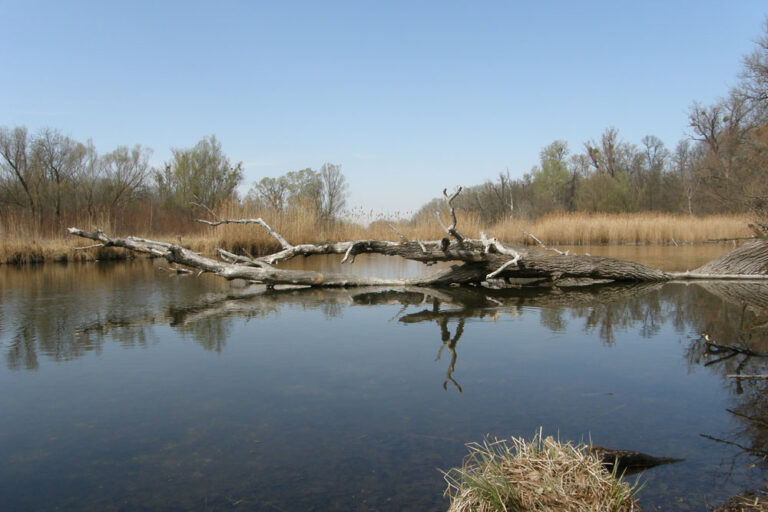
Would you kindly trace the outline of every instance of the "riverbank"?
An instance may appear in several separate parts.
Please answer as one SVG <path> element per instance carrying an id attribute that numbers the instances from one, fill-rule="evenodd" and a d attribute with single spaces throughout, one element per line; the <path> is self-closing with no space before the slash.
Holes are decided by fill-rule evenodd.
<path id="1" fill-rule="evenodd" d="M 468 237 L 479 237 L 481 231 L 510 243 L 533 245 L 537 243 L 528 233 L 533 234 L 546 245 L 662 245 L 701 244 L 713 240 L 749 237 L 748 219 L 740 215 L 723 215 L 699 217 L 649 213 L 625 214 L 602 214 L 564 213 L 548 215 L 535 220 L 514 219 L 488 226 L 482 225 L 477 218 L 459 212 L 458 230 Z M 445 233 L 436 221 L 419 224 L 378 220 L 365 225 L 357 222 L 343 221 L 327 226 L 320 226 L 314 219 L 298 216 L 271 217 L 263 215 L 273 228 L 291 243 L 315 243 L 326 241 L 373 239 L 399 240 L 403 236 L 409 239 L 430 240 L 442 238 Z M 0 263 L 13 264 L 124 259 L 131 256 L 126 252 L 110 248 L 81 249 L 83 240 L 65 235 L 38 235 L 27 229 L 6 228 L 0 235 Z M 123 236 L 134 235 L 181 244 L 201 254 L 213 255 L 217 246 L 230 251 L 256 255 L 269 253 L 280 249 L 278 242 L 259 225 L 225 225 L 210 227 L 191 222 L 186 231 L 171 233 L 116 233 L 105 227 L 104 232 Z M 227 212 L 227 217 L 250 218 L 258 216 L 258 212 Z"/>

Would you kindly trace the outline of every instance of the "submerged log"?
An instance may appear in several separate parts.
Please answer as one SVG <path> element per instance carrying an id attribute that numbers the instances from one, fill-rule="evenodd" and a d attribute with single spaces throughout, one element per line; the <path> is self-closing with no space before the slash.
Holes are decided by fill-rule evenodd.
<path id="1" fill-rule="evenodd" d="M 681 459 L 665 457 L 657 457 L 633 451 L 625 450 L 611 449 L 600 446 L 590 446 L 588 450 L 599 458 L 607 470 L 618 475 L 623 475 L 627 476 L 641 472 L 656 466 L 680 462 L 686 459 Z"/>
<path id="2" fill-rule="evenodd" d="M 102 231 L 87 231 L 72 227 L 68 233 L 99 242 L 95 246 L 122 247 L 132 251 L 165 258 L 168 262 L 211 273 L 229 279 L 241 279 L 270 286 L 281 285 L 300 285 L 317 287 L 478 285 L 521 278 L 539 278 L 548 284 L 571 286 L 574 280 L 597 282 L 658 282 L 680 279 L 768 279 L 768 240 L 756 240 L 689 273 L 669 273 L 629 261 L 585 255 L 553 254 L 500 242 L 481 233 L 481 239 L 471 239 L 457 232 L 455 211 L 451 203 L 461 191 L 460 187 L 450 196 L 444 191 L 445 200 L 450 210 L 452 224 L 444 229 L 451 238 L 434 241 L 410 241 L 362 240 L 314 244 L 292 245 L 276 232 L 262 219 L 235 219 L 199 220 L 211 226 L 231 223 L 260 225 L 281 244 L 282 249 L 276 253 L 256 258 L 236 255 L 218 248 L 220 260 L 206 257 L 175 244 L 132 237 L 121 238 L 108 236 Z M 285 270 L 273 265 L 298 256 L 308 256 L 318 254 L 343 254 L 342 263 L 353 263 L 357 254 L 377 254 L 400 257 L 428 264 L 439 262 L 456 262 L 461 263 L 421 277 L 402 279 L 385 279 L 315 271 Z"/>

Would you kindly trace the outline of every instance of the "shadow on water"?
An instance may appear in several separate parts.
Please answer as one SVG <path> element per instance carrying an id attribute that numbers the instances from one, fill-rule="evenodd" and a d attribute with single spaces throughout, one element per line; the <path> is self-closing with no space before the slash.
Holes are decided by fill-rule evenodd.
<path id="1" fill-rule="evenodd" d="M 193 476 L 175 491 L 190 494 L 179 506 L 201 509 L 260 503 L 254 510 L 272 509 L 435 510 L 442 509 L 439 475 L 428 474 L 426 483 L 414 483 L 423 469 L 410 456 L 426 461 L 428 469 L 460 464 L 462 445 L 479 429 L 490 431 L 518 416 L 530 418 L 500 434 L 516 431 L 530 437 L 533 426 L 550 420 L 544 412 L 524 412 L 534 402 L 539 407 L 572 410 L 556 401 L 558 394 L 569 395 L 568 386 L 581 389 L 581 383 L 570 381 L 582 365 L 589 374 L 605 372 L 606 390 L 622 377 L 608 365 L 590 367 L 592 355 L 579 351 L 619 351 L 628 335 L 651 341 L 670 331 L 683 343 L 680 352 L 664 352 L 660 357 L 679 358 L 689 374 L 703 373 L 717 379 L 724 395 L 706 406 L 706 413 L 723 417 L 704 425 L 674 453 L 681 434 L 663 430 L 641 433 L 642 425 L 615 438 L 615 443 L 643 439 L 642 446 L 615 446 L 628 449 L 643 448 L 658 455 L 686 458 L 692 462 L 648 472 L 641 502 L 650 508 L 693 510 L 761 481 L 768 464 L 768 379 L 734 379 L 731 375 L 768 374 L 768 289 L 765 284 L 731 283 L 612 285 L 549 290 L 537 289 L 293 289 L 233 288 L 219 281 L 167 276 L 148 264 L 124 264 L 5 276 L 0 311 L 0 344 L 10 375 L 23 370 L 42 371 L 45 361 L 60 363 L 103 354 L 112 345 L 150 350 L 165 343 L 163 331 L 170 329 L 181 340 L 192 340 L 205 350 L 225 357 L 232 339 L 241 339 L 244 324 L 254 321 L 260 328 L 283 315 L 298 323 L 314 311 L 333 326 L 334 337 L 367 337 L 388 327 L 380 342 L 401 343 L 428 339 L 430 355 L 418 350 L 401 358 L 421 358 L 413 367 L 431 376 L 444 397 L 430 394 L 412 408 L 431 411 L 442 425 L 432 434 L 409 426 L 421 412 L 400 411 L 393 405 L 380 401 L 377 413 L 399 415 L 397 426 L 366 427 L 341 445 L 328 444 L 323 434 L 292 423 L 314 414 L 311 401 L 295 407 L 266 398 L 260 407 L 283 420 L 258 419 L 261 429 L 273 437 L 277 452 L 254 466 L 238 459 L 220 462 L 249 470 L 254 478 L 274 474 L 281 480 L 258 484 L 242 497 L 223 498 L 222 490 L 208 488 L 206 497 L 196 496 Z M 513 322 L 535 315 L 542 335 L 600 341 L 598 349 L 545 342 L 546 349 L 563 352 L 562 383 L 555 374 L 529 384 L 554 388 L 529 402 L 515 397 L 516 411 L 490 414 L 488 424 L 478 424 L 475 418 L 490 406 L 474 393 L 516 379 L 497 369 L 493 351 L 482 361 L 476 353 L 463 360 L 464 345 L 475 350 L 479 339 L 502 332 L 521 361 L 539 361 L 528 353 L 536 348 L 533 343 L 515 344 L 517 337 L 531 336 Z M 286 400 L 303 393 L 336 412 L 323 428 L 345 432 L 340 419 L 353 414 L 354 404 L 385 395 L 374 387 L 386 382 L 402 396 L 408 387 L 399 373 L 377 381 L 376 372 L 390 370 L 391 352 L 381 352 L 371 371 L 336 360 L 331 366 L 358 379 L 338 383 L 319 369 L 276 359 L 267 371 L 278 381 Z M 196 475 L 195 467 L 213 463 L 233 436 L 254 437 L 250 430 L 232 425 L 214 426 L 202 422 L 185 426 L 190 442 L 168 443 L 154 453 L 132 459 L 138 469 L 146 462 L 163 468 L 175 463 Z M 605 422 L 604 430 L 616 429 L 621 420 L 603 420 L 603 415 L 620 418 L 629 408 L 650 406 L 641 400 L 615 405 L 613 392 L 599 390 L 581 393 L 589 406 L 597 399 L 604 409 L 581 421 Z M 295 458 L 297 449 L 307 449 L 304 469 L 278 470 L 281 455 Z M 323 349 L 308 342 L 298 345 L 321 365 Z M 328 379 L 335 391 L 314 390 L 312 379 Z M 156 503 L 131 503 L 123 509 L 164 508 Z M 141 485 L 130 469 L 113 477 Z M 557 419 L 562 436 L 577 430 L 584 436 L 595 430 L 570 429 Z M 444 458 L 429 454 L 441 448 L 432 444 L 449 441 Z M 382 466 L 377 476 L 362 477 L 373 462 Z M 316 476 L 323 464 L 313 459 L 326 457 L 329 476 Z M 393 329 L 392 322 L 417 335 L 412 339 Z M 230 488 L 233 476 L 228 472 L 220 487 Z M 163 460 L 162 450 L 173 452 L 177 460 Z M 351 307 L 360 312 L 346 328 Z M 363 350 L 350 342 L 343 354 Z M 455 402 L 469 393 L 477 403 Z M 413 466 L 400 474 L 392 463 Z M 225 368 L 215 379 L 233 378 Z M 429 366 L 440 365 L 440 377 L 433 375 Z M 352 450 L 337 461 L 338 449 Z M 122 509 L 101 501 L 102 509 Z M 42 454 L 17 456 L 27 461 Z M 217 449 L 206 455 L 206 442 Z M 453 407 L 467 408 L 466 418 Z M 321 331 L 301 332 L 310 338 Z M 386 310 L 389 323 L 377 312 Z M 0 441 L 11 439 L 0 430 Z M 12 482 L 12 470 L 2 474 Z M 349 404 L 334 401 L 345 396 Z"/>

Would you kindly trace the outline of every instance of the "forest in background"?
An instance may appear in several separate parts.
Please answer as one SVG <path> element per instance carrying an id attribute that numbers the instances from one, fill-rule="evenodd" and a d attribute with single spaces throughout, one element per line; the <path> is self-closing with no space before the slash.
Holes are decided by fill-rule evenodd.
<path id="1" fill-rule="evenodd" d="M 151 150 L 140 145 L 119 147 L 106 154 L 98 154 L 91 141 L 78 141 L 51 127 L 31 134 L 24 126 L 0 127 L 0 234 L 6 239 L 41 239 L 60 236 L 67 225 L 97 226 L 115 233 L 168 234 L 180 235 L 202 233 L 206 228 L 189 221 L 221 209 L 237 216 L 262 216 L 281 226 L 298 221 L 306 231 L 331 237 L 356 224 L 354 216 L 346 210 L 347 184 L 340 165 L 326 163 L 316 170 L 308 168 L 256 181 L 244 197 L 238 197 L 237 190 L 243 179 L 242 162 L 231 162 L 215 135 L 205 137 L 192 147 L 172 149 L 172 158 L 157 169 L 150 165 Z M 754 52 L 746 56 L 738 82 L 727 95 L 712 105 L 693 104 L 689 109 L 690 135 L 671 149 L 651 134 L 635 144 L 622 139 L 617 128 L 609 127 L 599 137 L 587 140 L 580 149 L 572 151 L 564 141 L 556 140 L 541 150 L 539 164 L 517 180 L 507 171 L 479 185 L 465 188 L 454 205 L 479 227 L 520 219 L 533 220 L 559 212 L 614 213 L 656 212 L 687 215 L 738 214 L 761 220 L 768 218 L 768 22 Z M 416 226 L 434 224 L 434 211 L 442 206 L 442 197 L 426 203 L 411 219 L 396 219 L 401 224 Z"/>

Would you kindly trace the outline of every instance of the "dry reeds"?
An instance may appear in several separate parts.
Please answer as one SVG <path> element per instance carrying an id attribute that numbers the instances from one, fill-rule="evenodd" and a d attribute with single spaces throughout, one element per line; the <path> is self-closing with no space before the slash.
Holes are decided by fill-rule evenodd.
<path id="1" fill-rule="evenodd" d="M 648 213 L 626 214 L 597 214 L 569 213 L 551 214 L 536 220 L 514 219 L 488 226 L 483 225 L 478 216 L 468 212 L 458 211 L 458 230 L 467 237 L 478 238 L 483 231 L 508 243 L 535 244 L 524 232 L 533 233 L 547 245 L 631 244 L 659 244 L 700 243 L 712 239 L 746 237 L 750 236 L 746 217 L 735 215 L 722 215 L 701 217 Z M 213 255 L 217 246 L 236 253 L 265 254 L 281 249 L 278 244 L 261 226 L 230 224 L 211 228 L 195 222 L 189 212 L 168 212 L 155 207 L 143 212 L 132 212 L 124 218 L 74 218 L 62 220 L 62 226 L 72 225 L 88 229 L 98 227 L 116 236 L 135 235 L 178 243 L 203 254 Z M 291 244 L 330 241 L 376 239 L 398 240 L 403 236 L 411 240 L 435 240 L 446 236 L 436 217 L 430 216 L 416 224 L 403 220 L 351 218 L 330 223 L 321 221 L 312 208 L 292 208 L 284 212 L 256 209 L 249 205 L 229 204 L 217 210 L 216 215 L 222 218 L 263 218 Z M 123 252 L 104 248 L 86 251 L 76 251 L 72 248 L 83 244 L 66 235 L 64 228 L 42 230 L 34 228 L 27 219 L 6 217 L 0 225 L 0 263 L 31 263 L 43 261 L 74 261 L 125 257 Z M 211 219 L 210 212 L 199 210 L 197 216 Z M 444 211 L 443 222 L 448 223 L 448 216 Z"/>
<path id="2" fill-rule="evenodd" d="M 749 220 L 743 215 L 711 215 L 702 217 L 648 212 L 644 213 L 596 214 L 561 212 L 544 216 L 534 221 L 520 220 L 511 220 L 500 223 L 488 229 L 497 237 L 506 241 L 533 244 L 533 240 L 525 236 L 523 232 L 533 233 L 546 244 L 581 245 L 620 244 L 658 244 L 701 243 L 714 239 L 748 237 L 752 234 L 747 225 Z"/>
<path id="3" fill-rule="evenodd" d="M 576 445 L 558 442 L 551 437 L 543 438 L 540 430 L 530 442 L 517 437 L 506 440 L 487 440 L 467 445 L 470 451 L 461 468 L 455 468 L 443 474 L 448 485 L 445 493 L 450 499 L 449 512 L 518 512 L 540 510 L 578 512 L 621 512 L 639 510 L 634 497 L 635 489 L 607 471 L 600 460 L 589 452 L 586 445 Z"/>

